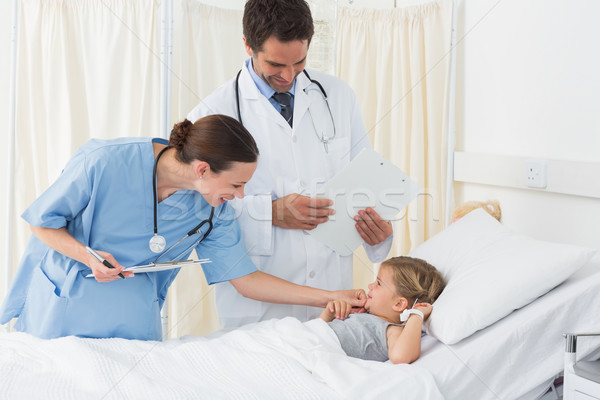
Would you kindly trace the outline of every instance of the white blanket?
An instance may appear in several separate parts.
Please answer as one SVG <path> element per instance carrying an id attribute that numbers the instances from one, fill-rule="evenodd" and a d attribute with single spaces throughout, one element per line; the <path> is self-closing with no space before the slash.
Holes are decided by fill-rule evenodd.
<path id="1" fill-rule="evenodd" d="M 228 333 L 206 337 L 187 337 L 160 342 L 153 342 L 118 339 L 87 339 L 68 337 L 50 340 L 42 340 L 23 333 L 0 333 L 0 398 L 21 399 L 36 398 L 63 399 L 101 398 L 106 399 L 305 399 L 349 399 L 388 398 L 426 400 L 443 399 L 430 373 L 420 367 L 360 360 L 345 356 L 335 335 L 325 322 L 319 319 L 303 323 L 292 317 L 252 324 Z"/>

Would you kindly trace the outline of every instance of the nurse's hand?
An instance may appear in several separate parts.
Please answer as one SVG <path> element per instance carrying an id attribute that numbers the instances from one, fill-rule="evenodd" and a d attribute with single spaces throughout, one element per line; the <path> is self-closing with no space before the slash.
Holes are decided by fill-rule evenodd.
<path id="1" fill-rule="evenodd" d="M 92 270 L 94 276 L 98 282 L 110 282 L 117 279 L 121 279 L 118 273 L 122 273 L 126 278 L 135 276 L 132 271 L 123 271 L 124 267 L 118 263 L 114 257 L 109 253 L 97 250 L 96 252 L 112 265 L 116 268 L 110 268 L 106 266 L 91 255 L 88 254 L 87 264 Z"/>
<path id="2" fill-rule="evenodd" d="M 295 229 L 312 230 L 319 224 L 329 221 L 329 216 L 334 214 L 335 210 L 329 208 L 334 202 L 328 199 L 318 199 L 294 193 L 272 201 L 272 217 L 273 225 L 288 229 Z"/>
<path id="3" fill-rule="evenodd" d="M 376 245 L 382 242 L 392 235 L 393 231 L 391 223 L 382 219 L 377 212 L 371 208 L 367 208 L 366 210 L 360 210 L 354 218 L 357 231 L 365 243 L 371 246 Z"/>
<path id="4" fill-rule="evenodd" d="M 350 290 L 341 290 L 332 292 L 332 300 L 340 300 L 344 301 L 348 303 L 352 306 L 352 313 L 361 313 L 365 312 L 364 306 L 367 300 L 366 292 L 362 289 L 352 289 Z"/>

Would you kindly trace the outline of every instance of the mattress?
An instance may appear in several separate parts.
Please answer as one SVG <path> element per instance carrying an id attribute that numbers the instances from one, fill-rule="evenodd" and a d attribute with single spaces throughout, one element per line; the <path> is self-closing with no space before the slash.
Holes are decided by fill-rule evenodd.
<path id="1" fill-rule="evenodd" d="M 585 266 L 560 285 L 528 305 L 514 312 L 492 325 L 453 345 L 446 345 L 427 335 L 423 336 L 421 357 L 414 364 L 429 370 L 446 399 L 502 399 L 537 398 L 545 392 L 563 369 L 564 343 L 563 333 L 600 331 L 600 250 L 588 262 Z M 578 342 L 578 357 L 584 358 L 596 353 L 600 347 L 600 338 L 584 338 Z"/>

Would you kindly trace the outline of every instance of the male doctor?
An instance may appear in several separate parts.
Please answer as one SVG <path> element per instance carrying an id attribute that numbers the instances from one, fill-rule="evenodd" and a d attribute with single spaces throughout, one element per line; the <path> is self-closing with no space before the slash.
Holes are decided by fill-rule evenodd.
<path id="1" fill-rule="evenodd" d="M 339 79 L 313 70 L 305 71 L 307 52 L 314 30 L 310 9 L 305 0 L 250 0 L 246 3 L 243 18 L 244 45 L 249 56 L 236 78 L 217 89 L 188 114 L 188 120 L 194 121 L 208 114 L 222 113 L 237 118 L 254 137 L 260 150 L 257 170 L 246 186 L 246 196 L 235 204 L 247 249 L 256 266 L 263 271 L 298 284 L 331 290 L 346 289 L 353 287 L 352 256 L 341 256 L 307 233 L 321 223 L 326 223 L 333 212 L 331 200 L 314 198 L 323 184 L 339 172 L 364 148 L 371 147 L 355 95 L 351 89 Z M 263 303 L 242 297 L 228 282 L 216 286 L 216 299 L 219 318 L 223 328 L 233 328 L 250 322 L 292 316 L 303 321 L 318 317 L 322 310 L 317 308 Z M 365 249 L 371 261 L 379 262 L 385 259 L 391 247 L 392 226 L 369 207 L 354 216 L 357 230 L 365 242 Z"/>

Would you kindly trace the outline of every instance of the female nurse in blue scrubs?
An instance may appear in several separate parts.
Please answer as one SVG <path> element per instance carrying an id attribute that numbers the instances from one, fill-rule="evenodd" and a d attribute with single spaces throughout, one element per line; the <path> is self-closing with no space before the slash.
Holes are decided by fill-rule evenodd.
<path id="1" fill-rule="evenodd" d="M 23 214 L 33 233 L 7 297 L 0 311 L 0 324 L 18 318 L 15 328 L 46 339 L 70 335 L 101 338 L 116 337 L 131 339 L 161 340 L 160 311 L 170 285 L 180 269 L 136 274 L 124 271 L 122 267 L 187 258 L 194 248 L 199 257 L 211 259 L 203 268 L 207 281 L 211 284 L 229 280 L 243 296 L 262 301 L 324 307 L 331 299 L 343 299 L 361 308 L 366 298 L 363 290 L 328 291 L 297 285 L 257 270 L 247 255 L 233 211 L 225 201 L 244 196 L 244 185 L 249 181 L 257 166 L 258 149 L 251 135 L 234 119 L 221 115 L 211 115 L 192 123 L 187 120 L 175 125 L 168 141 L 146 138 L 125 138 L 113 140 L 92 140 L 77 150 L 60 176 Z M 109 269 L 85 249 L 86 245 L 115 267 Z M 199 225 L 199 232 L 190 232 Z"/>

